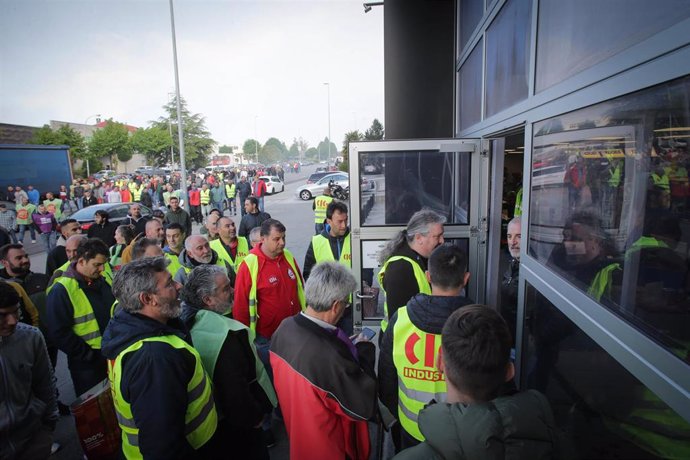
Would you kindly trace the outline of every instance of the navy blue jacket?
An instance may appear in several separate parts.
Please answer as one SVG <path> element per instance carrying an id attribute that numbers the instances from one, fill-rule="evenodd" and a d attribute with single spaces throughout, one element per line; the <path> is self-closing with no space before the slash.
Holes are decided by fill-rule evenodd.
<path id="1" fill-rule="evenodd" d="M 130 403 L 135 422 L 139 429 L 139 447 L 145 459 L 198 459 L 197 453 L 185 439 L 185 415 L 187 404 L 187 384 L 194 374 L 195 360 L 192 354 L 185 350 L 178 350 L 162 342 L 147 342 L 138 351 L 127 354 L 122 363 L 121 387 L 123 397 Z M 108 359 L 115 359 L 121 351 L 141 339 L 166 335 L 175 335 L 191 343 L 187 330 L 181 321 L 174 319 L 165 324 L 145 316 L 121 310 L 112 318 L 105 331 L 102 342 L 102 353 Z"/>

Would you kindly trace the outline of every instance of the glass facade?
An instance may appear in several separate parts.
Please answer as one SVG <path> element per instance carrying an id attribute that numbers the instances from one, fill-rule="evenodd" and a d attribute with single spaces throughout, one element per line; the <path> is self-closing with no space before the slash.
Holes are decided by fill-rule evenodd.
<path id="1" fill-rule="evenodd" d="M 360 226 L 406 225 L 412 215 L 423 208 L 431 209 L 446 217 L 447 222 L 453 224 L 468 224 L 469 197 L 471 182 L 471 153 L 431 152 L 360 152 L 360 181 L 361 187 Z"/>
<path id="2" fill-rule="evenodd" d="M 509 0 L 501 10 L 486 32 L 486 91 L 485 100 L 486 105 L 485 116 L 488 117 L 528 97 L 528 84 L 531 23 L 531 1 L 517 0 Z"/>
<path id="3" fill-rule="evenodd" d="M 459 34 L 460 40 L 458 48 L 458 52 L 461 52 L 469 42 L 471 36 L 482 18 L 484 11 L 484 0 L 461 0 L 459 3 L 459 22 L 460 32 Z"/>
<path id="4" fill-rule="evenodd" d="M 608 458 L 635 459 L 665 458 L 682 459 L 690 458 L 690 425 L 599 346 L 533 287 L 528 284 L 525 297 L 526 316 L 523 340 L 523 379 L 521 387 L 537 389 L 546 395 L 550 402 L 558 425 L 565 435 L 563 444 L 569 458 L 594 459 Z"/>
<path id="5" fill-rule="evenodd" d="M 531 182 L 529 253 L 538 260 L 646 334 L 683 361 L 690 363 L 690 187 L 688 176 L 690 165 L 690 76 L 534 124 Z"/>
<path id="6" fill-rule="evenodd" d="M 460 130 L 468 127 L 480 121 L 481 119 L 482 95 L 482 75 L 483 53 L 483 40 L 480 40 L 463 64 L 458 73 L 458 114 L 457 119 Z"/>
<path id="7" fill-rule="evenodd" d="M 536 91 L 540 92 L 620 52 L 685 19 L 690 17 L 690 3 L 686 0 L 661 0 L 657 1 L 641 0 L 581 0 L 577 1 L 565 0 L 540 0 L 539 5 L 536 81 Z"/>

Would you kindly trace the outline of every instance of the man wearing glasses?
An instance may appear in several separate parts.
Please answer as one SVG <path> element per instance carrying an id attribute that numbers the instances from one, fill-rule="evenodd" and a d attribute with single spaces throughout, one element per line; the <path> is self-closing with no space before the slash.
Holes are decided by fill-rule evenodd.
<path id="1" fill-rule="evenodd" d="M 46 458 L 51 454 L 52 436 L 58 417 L 56 394 L 53 371 L 49 361 L 43 336 L 37 328 L 21 323 L 20 296 L 9 283 L 0 282 L 0 375 L 8 376 L 4 385 L 0 386 L 0 399 L 13 416 L 0 418 L 0 432 L 4 433 L 0 438 L 0 459 Z"/>

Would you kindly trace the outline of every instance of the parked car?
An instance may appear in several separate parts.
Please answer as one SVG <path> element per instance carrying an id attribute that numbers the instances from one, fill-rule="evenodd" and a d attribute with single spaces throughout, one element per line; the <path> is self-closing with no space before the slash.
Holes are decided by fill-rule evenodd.
<path id="1" fill-rule="evenodd" d="M 315 171 L 316 173 L 320 173 L 322 172 L 327 173 L 328 171 L 328 167 L 324 166 L 318 166 Z"/>
<path id="2" fill-rule="evenodd" d="M 275 176 L 261 176 L 258 178 L 266 183 L 267 194 L 272 194 L 284 191 L 285 187 L 283 182 L 281 181 L 279 177 Z"/>
<path id="3" fill-rule="evenodd" d="M 100 180 L 102 179 L 111 177 L 116 175 L 116 173 L 114 170 L 106 169 L 93 174 L 93 178 Z"/>
<path id="4" fill-rule="evenodd" d="M 342 172 L 338 173 L 331 173 L 324 176 L 315 183 L 302 185 L 296 191 L 296 196 L 303 200 L 309 200 L 317 196 L 322 194 L 324 190 L 332 180 L 336 184 L 344 188 L 349 187 L 349 174 Z"/>
<path id="5" fill-rule="evenodd" d="M 331 173 L 324 170 L 324 171 L 312 173 L 309 177 L 306 182 L 308 184 L 313 184 L 317 182 L 323 177 L 327 175 L 332 174 Z"/>
<path id="6" fill-rule="evenodd" d="M 104 210 L 108 212 L 109 216 L 109 222 L 118 223 L 125 220 L 128 216 L 129 208 L 132 203 L 104 203 L 86 207 L 71 215 L 70 218 L 74 218 L 81 224 L 83 233 L 94 223 L 94 213 L 98 210 Z M 143 216 L 151 216 L 153 210 L 137 202 L 140 207 Z"/>

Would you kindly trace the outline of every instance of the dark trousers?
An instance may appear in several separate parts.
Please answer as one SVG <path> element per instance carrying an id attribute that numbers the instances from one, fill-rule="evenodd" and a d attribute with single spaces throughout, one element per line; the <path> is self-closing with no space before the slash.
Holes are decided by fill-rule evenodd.
<path id="1" fill-rule="evenodd" d="M 78 397 L 100 382 L 107 378 L 107 367 L 106 360 L 101 358 L 88 363 L 81 362 L 75 366 L 70 364 L 70 373 L 74 385 L 76 397 Z"/>
<path id="2" fill-rule="evenodd" d="M 263 440 L 262 432 L 261 428 L 234 427 L 226 420 L 221 420 L 218 424 L 216 431 L 212 438 L 203 446 L 198 450 L 202 458 L 209 460 L 243 459 L 252 460 L 266 460 L 270 459 L 268 450 Z"/>

